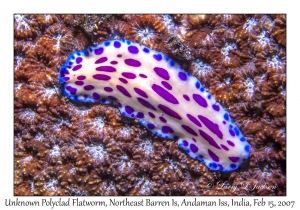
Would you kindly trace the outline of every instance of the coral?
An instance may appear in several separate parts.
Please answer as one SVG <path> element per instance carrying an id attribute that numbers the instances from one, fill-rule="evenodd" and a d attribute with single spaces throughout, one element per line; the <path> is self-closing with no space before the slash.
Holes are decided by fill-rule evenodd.
<path id="1" fill-rule="evenodd" d="M 38 27 L 38 24 L 36 20 L 31 15 L 27 15 L 15 14 L 14 17 L 14 30 L 15 38 L 20 39 L 32 40 L 33 39 L 41 33 Z"/>
<path id="2" fill-rule="evenodd" d="M 110 32 L 108 36 L 108 39 L 114 40 L 112 39 L 119 40 L 125 39 L 125 37 L 129 30 L 132 30 L 131 25 L 129 23 L 122 20 L 114 20 L 109 23 L 110 28 Z"/>
<path id="3" fill-rule="evenodd" d="M 114 18 L 114 16 L 110 15 L 73 15 L 75 16 L 72 18 L 67 18 L 72 20 L 69 20 L 65 21 L 70 24 L 70 22 L 73 26 L 78 27 L 84 32 L 86 36 L 88 36 L 91 43 L 95 45 L 104 40 L 108 33 L 107 32 L 107 25 L 109 21 L 109 20 Z"/>
<path id="4" fill-rule="evenodd" d="M 122 19 L 128 22 L 129 24 L 130 22 L 129 27 L 125 34 L 125 38 L 140 43 L 153 49 L 157 49 L 158 45 L 161 41 L 163 35 L 166 28 L 164 24 L 162 23 L 161 18 L 159 15 L 125 15 Z"/>
<path id="5" fill-rule="evenodd" d="M 171 36 L 165 41 L 164 45 L 167 51 L 165 54 L 167 54 L 170 56 L 180 60 L 186 61 L 190 61 L 194 59 L 191 52 L 189 50 L 180 40 L 180 39 L 175 36 Z"/>
<path id="6" fill-rule="evenodd" d="M 72 15 L 15 14 L 14 19 L 14 191 L 15 196 L 44 195 L 66 195 L 83 196 L 102 195 L 106 196 L 131 195 L 232 195 L 239 196 L 286 195 L 286 30 L 286 16 L 281 14 L 261 15 L 176 14 L 168 15 Z M 231 173 L 213 172 L 200 162 L 192 159 L 173 141 L 160 138 L 154 135 L 136 121 L 125 117 L 120 114 L 117 107 L 99 104 L 87 104 L 71 101 L 62 95 L 58 79 L 59 68 L 72 52 L 83 49 L 106 40 L 123 38 L 131 40 L 165 53 L 198 78 L 205 87 L 228 112 L 251 145 L 251 154 L 248 162 L 238 170 Z M 254 188 L 265 184 L 276 188 Z M 246 183 L 251 189 L 244 189 Z"/>
<path id="7" fill-rule="evenodd" d="M 204 14 L 195 14 L 193 15 L 187 15 L 188 22 L 194 27 L 196 28 L 203 24 L 208 20 L 210 15 Z"/>

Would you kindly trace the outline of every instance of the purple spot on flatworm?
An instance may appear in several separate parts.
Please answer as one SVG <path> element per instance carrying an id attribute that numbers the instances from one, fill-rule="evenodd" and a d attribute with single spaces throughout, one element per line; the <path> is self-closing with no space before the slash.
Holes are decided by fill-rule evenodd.
<path id="1" fill-rule="evenodd" d="M 139 76 L 143 78 L 147 78 L 148 77 L 144 74 L 139 74 Z"/>
<path id="2" fill-rule="evenodd" d="M 76 60 L 77 65 L 78 64 L 82 62 L 83 58 L 82 60 L 82 57 L 77 57 Z"/>
<path id="3" fill-rule="evenodd" d="M 70 93 L 71 94 L 73 95 L 76 94 L 77 89 L 75 88 L 71 90 Z"/>
<path id="4" fill-rule="evenodd" d="M 119 41 L 115 41 L 114 44 L 115 49 L 116 48 L 120 48 L 121 45 Z"/>
<path id="5" fill-rule="evenodd" d="M 99 59 L 95 61 L 95 64 L 97 64 L 105 62 L 108 60 L 107 57 L 101 57 L 103 58 L 99 58 Z"/>
<path id="6" fill-rule="evenodd" d="M 104 90 L 107 92 L 112 92 L 114 90 L 110 87 L 104 87 Z"/>
<path id="7" fill-rule="evenodd" d="M 227 139 L 227 143 L 231 146 L 234 147 L 235 145 L 232 141 L 228 140 Z"/>
<path id="8" fill-rule="evenodd" d="M 129 65 L 127 66 L 137 67 L 141 66 L 141 64 L 138 60 L 132 59 L 126 59 L 124 60 L 125 64 Z"/>
<path id="9" fill-rule="evenodd" d="M 119 63 L 116 61 L 111 61 L 110 63 L 114 65 Z"/>
<path id="10" fill-rule="evenodd" d="M 196 153 L 198 151 L 198 147 L 196 145 L 192 144 L 190 144 L 190 148 L 193 153 Z"/>
<path id="11" fill-rule="evenodd" d="M 122 83 L 127 84 L 129 82 L 127 80 L 123 78 L 119 78 L 119 79 Z"/>
<path id="12" fill-rule="evenodd" d="M 197 136 L 198 136 L 196 132 L 190 127 L 186 125 L 181 125 L 182 128 L 186 131 L 192 135 Z"/>
<path id="13" fill-rule="evenodd" d="M 167 126 L 162 126 L 162 132 L 165 133 L 173 133 L 174 131 L 171 127 Z"/>
<path id="14" fill-rule="evenodd" d="M 229 150 L 225 145 L 221 144 L 220 146 L 225 150 L 228 151 Z"/>
<path id="15" fill-rule="evenodd" d="M 80 70 L 79 69 L 83 66 L 81 64 L 77 65 L 71 69 L 73 70 L 74 71 Z"/>
<path id="16" fill-rule="evenodd" d="M 234 137 L 235 135 L 234 131 L 230 128 L 229 131 L 230 135 Z"/>
<path id="17" fill-rule="evenodd" d="M 66 68 L 64 71 L 65 74 L 69 74 L 69 72 Z"/>
<path id="18" fill-rule="evenodd" d="M 63 77 L 64 81 L 68 81 L 70 78 L 71 77 Z"/>
<path id="19" fill-rule="evenodd" d="M 154 106 L 149 102 L 146 100 L 142 98 L 137 97 L 137 100 L 144 106 L 150 109 L 155 110 L 156 110 Z"/>
<path id="20" fill-rule="evenodd" d="M 138 112 L 136 116 L 138 118 L 144 118 L 144 114 L 142 112 Z"/>
<path id="21" fill-rule="evenodd" d="M 207 118 L 201 115 L 198 115 L 198 117 L 204 124 L 207 128 L 221 139 L 223 138 L 223 134 L 222 133 L 219 129 L 219 128 L 218 124 L 216 124 L 211 121 Z"/>
<path id="22" fill-rule="evenodd" d="M 187 77 L 185 73 L 183 72 L 179 72 L 178 75 L 181 80 L 186 81 L 187 79 Z"/>
<path id="23" fill-rule="evenodd" d="M 97 74 L 93 75 L 93 78 L 98 80 L 102 80 L 106 81 L 111 79 L 111 77 L 107 75 L 103 74 Z"/>
<path id="24" fill-rule="evenodd" d="M 75 88 L 73 88 L 70 92 L 70 94 L 74 95 L 75 94 L 76 94 L 77 89 Z"/>
<path id="25" fill-rule="evenodd" d="M 169 80 L 170 77 L 168 71 L 163 68 L 157 67 L 155 67 L 154 70 L 155 71 L 157 75 L 166 80 Z"/>
<path id="26" fill-rule="evenodd" d="M 238 157 L 237 157 L 232 156 L 228 158 L 233 162 L 238 162 L 240 158 Z"/>
<path id="27" fill-rule="evenodd" d="M 183 146 L 186 146 L 184 147 L 188 146 L 188 142 L 185 140 L 183 140 Z"/>
<path id="28" fill-rule="evenodd" d="M 208 153 L 213 160 L 217 162 L 219 162 L 219 157 L 209 149 L 208 148 Z"/>
<path id="29" fill-rule="evenodd" d="M 154 129 L 155 127 L 155 125 L 151 123 L 148 123 L 147 126 L 149 129 Z"/>
<path id="30" fill-rule="evenodd" d="M 199 105 L 203 107 L 207 107 L 207 103 L 205 99 L 205 97 L 204 99 L 201 95 L 197 94 L 193 94 L 193 98 Z"/>
<path id="31" fill-rule="evenodd" d="M 78 80 L 82 80 L 86 79 L 86 76 L 81 75 L 77 77 Z"/>
<path id="32" fill-rule="evenodd" d="M 127 78 L 130 79 L 135 79 L 136 77 L 137 76 L 133 73 L 129 72 L 123 72 L 122 75 Z"/>
<path id="33" fill-rule="evenodd" d="M 167 82 L 166 81 L 162 81 L 161 84 L 166 88 L 169 90 L 172 90 L 172 86 Z"/>
<path id="34" fill-rule="evenodd" d="M 139 51 L 137 47 L 135 46 L 129 46 L 128 49 L 129 52 L 133 54 L 137 54 Z"/>
<path id="35" fill-rule="evenodd" d="M 155 116 L 152 112 L 148 112 L 149 116 L 153 118 L 155 118 Z"/>
<path id="36" fill-rule="evenodd" d="M 86 85 L 85 87 L 84 85 L 84 90 L 88 90 L 86 91 L 94 89 L 94 86 L 92 85 Z"/>
<path id="37" fill-rule="evenodd" d="M 120 54 L 118 54 L 117 57 L 122 57 L 122 55 Z"/>
<path id="38" fill-rule="evenodd" d="M 98 93 L 94 92 L 93 95 L 92 95 L 95 100 L 99 100 L 100 99 L 100 95 Z"/>
<path id="39" fill-rule="evenodd" d="M 215 103 L 212 107 L 215 111 L 219 111 L 220 109 L 221 108 L 217 105 Z"/>
<path id="40" fill-rule="evenodd" d="M 160 54 L 156 55 L 152 55 L 154 56 L 152 57 L 158 61 L 162 60 L 162 55 Z"/>
<path id="41" fill-rule="evenodd" d="M 235 134 L 238 136 L 240 132 L 238 128 L 236 127 L 234 127 Z"/>
<path id="42" fill-rule="evenodd" d="M 222 120 L 223 124 L 227 124 L 225 123 L 227 122 L 223 121 Z"/>
<path id="43" fill-rule="evenodd" d="M 116 69 L 114 67 L 110 66 L 101 66 L 96 68 L 97 71 L 112 72 L 116 72 Z"/>
<path id="44" fill-rule="evenodd" d="M 199 131 L 200 135 L 211 145 L 218 149 L 221 149 L 214 139 L 206 133 L 204 131 L 200 130 Z"/>
<path id="45" fill-rule="evenodd" d="M 195 142 L 197 141 L 193 138 L 191 139 Z"/>
<path id="46" fill-rule="evenodd" d="M 158 107 L 159 108 L 165 113 L 172 117 L 173 117 L 180 120 L 182 119 L 180 115 L 178 113 L 166 106 L 161 104 L 159 104 Z"/>
<path id="47" fill-rule="evenodd" d="M 75 81 L 75 84 L 78 85 L 83 85 L 85 83 L 82 81 Z"/>
<path id="48" fill-rule="evenodd" d="M 190 101 L 190 98 L 186 95 L 184 94 L 183 96 L 185 100 Z"/>
<path id="49" fill-rule="evenodd" d="M 125 111 L 129 114 L 133 113 L 134 111 L 134 109 L 133 108 L 129 106 L 125 106 Z"/>
<path id="50" fill-rule="evenodd" d="M 179 104 L 178 100 L 170 93 L 160 86 L 155 84 L 153 86 L 152 84 L 152 89 L 160 96 L 165 100 L 173 104 Z"/>
<path id="51" fill-rule="evenodd" d="M 71 94 L 76 94 L 77 88 L 73 88 L 72 86 L 66 86 L 66 88 L 70 93 Z"/>
<path id="52" fill-rule="evenodd" d="M 162 122 L 166 123 L 168 121 L 163 117 L 159 117 L 159 118 Z"/>
<path id="53" fill-rule="evenodd" d="M 101 48 L 95 49 L 95 54 L 98 55 L 102 54 L 104 50 L 103 47 L 99 47 Z"/>
<path id="54" fill-rule="evenodd" d="M 134 91 L 138 94 L 143 97 L 148 98 L 148 95 L 142 90 L 138 88 L 134 88 Z"/>
<path id="55" fill-rule="evenodd" d="M 148 48 L 144 48 L 143 51 L 147 53 L 149 53 L 149 49 Z"/>
<path id="56" fill-rule="evenodd" d="M 125 89 L 127 88 L 124 88 L 124 87 L 120 85 L 116 85 L 117 89 L 124 95 L 128 97 L 131 97 L 130 93 Z"/>
<path id="57" fill-rule="evenodd" d="M 189 114 L 187 114 L 187 116 L 189 119 L 191 121 L 195 124 L 200 127 L 202 127 L 201 123 L 197 120 L 198 119 L 193 116 Z"/>

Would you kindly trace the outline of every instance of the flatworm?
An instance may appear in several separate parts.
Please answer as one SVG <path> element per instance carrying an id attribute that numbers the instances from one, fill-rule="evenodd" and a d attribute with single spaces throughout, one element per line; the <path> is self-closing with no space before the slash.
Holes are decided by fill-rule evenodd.
<path id="1" fill-rule="evenodd" d="M 224 109 L 208 92 L 203 91 L 203 87 L 196 77 L 186 72 L 171 59 L 159 52 L 128 40 L 111 40 L 78 52 L 74 52 L 61 67 L 59 77 L 63 92 L 70 99 L 83 102 L 99 102 L 105 104 L 119 104 L 119 110 L 125 116 L 138 119 L 140 123 L 157 135 L 164 138 L 174 139 L 178 144 L 185 151 L 193 158 L 201 161 L 212 170 L 227 171 L 236 170 L 250 155 L 250 145 Z"/>

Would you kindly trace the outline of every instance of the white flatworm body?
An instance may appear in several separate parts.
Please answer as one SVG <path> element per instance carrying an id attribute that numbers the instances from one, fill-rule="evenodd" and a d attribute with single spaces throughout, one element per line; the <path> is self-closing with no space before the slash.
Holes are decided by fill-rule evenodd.
<path id="1" fill-rule="evenodd" d="M 197 78 L 188 73 L 172 60 L 158 51 L 152 50 L 140 44 L 125 40 L 111 40 L 94 47 L 90 47 L 86 50 L 73 53 L 61 68 L 59 78 L 64 93 L 69 99 L 85 102 L 99 102 L 104 104 L 117 103 L 122 114 L 128 117 L 136 118 L 146 127 L 158 136 L 176 140 L 179 146 L 183 149 L 193 158 L 201 161 L 212 170 L 229 171 L 235 170 L 249 157 L 250 146 L 242 134 L 224 109 L 201 85 Z"/>

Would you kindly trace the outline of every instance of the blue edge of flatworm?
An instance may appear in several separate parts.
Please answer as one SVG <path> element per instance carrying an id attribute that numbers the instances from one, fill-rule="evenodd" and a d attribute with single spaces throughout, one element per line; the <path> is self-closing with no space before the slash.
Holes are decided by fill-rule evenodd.
<path id="1" fill-rule="evenodd" d="M 93 48 L 97 48 L 101 46 L 106 43 L 107 45 L 105 46 L 108 46 L 110 41 L 106 41 L 97 45 L 84 50 L 78 51 L 75 52 L 70 55 L 67 60 L 61 67 L 59 73 L 59 81 L 64 95 L 68 97 L 70 99 L 76 101 L 93 103 L 97 103 L 99 102 L 103 104 L 119 105 L 118 106 L 120 111 L 122 115 L 128 117 L 132 118 L 131 116 L 120 110 L 122 106 L 116 101 L 106 98 L 98 100 L 96 100 L 88 98 L 84 100 L 80 100 L 79 101 L 78 96 L 73 96 L 66 91 L 65 86 L 64 80 L 61 78 L 64 77 L 64 72 L 62 71 L 66 70 L 68 65 L 71 61 L 71 60 L 75 59 L 75 54 L 79 56 L 79 55 L 88 56 L 92 52 Z M 200 85 L 199 89 L 202 93 L 205 90 L 202 86 L 200 81 L 194 76 L 186 71 L 174 61 L 167 56 L 158 51 L 151 49 L 151 50 L 156 52 L 158 54 L 156 55 L 161 55 L 164 60 L 165 58 L 165 60 L 173 63 L 172 68 L 180 70 L 184 70 L 187 74 L 190 77 L 194 78 Z M 236 170 L 241 166 L 239 165 L 231 170 L 215 169 L 213 169 L 218 167 L 210 164 L 210 169 L 216 171 L 230 172 L 231 171 Z M 163 135 L 159 133 L 156 131 L 157 132 L 152 132 L 156 135 L 163 138 L 173 139 L 173 140 L 177 141 L 179 138 L 177 135 L 172 138 L 168 135 Z M 112 40 L 115 41 L 120 41 L 129 45 L 132 43 L 135 44 L 142 46 L 142 45 L 129 40 L 123 40 L 125 39 L 121 40 Z M 249 144 L 245 147 L 245 151 L 249 154 L 247 158 L 243 159 L 243 161 L 244 161 L 249 158 L 250 154 L 250 144 Z M 140 124 L 141 124 L 147 128 L 147 122 L 141 119 L 135 118 L 139 120 Z M 199 160 L 205 164 L 207 162 L 203 159 L 205 158 L 200 158 L 196 156 L 195 159 Z M 228 115 L 228 121 L 234 122 Z M 241 141 L 245 141 L 245 139 L 242 135 Z M 180 68 L 174 68 L 176 64 Z M 210 98 L 211 96 L 209 93 L 208 97 Z M 183 145 L 179 145 L 180 148 Z"/>

